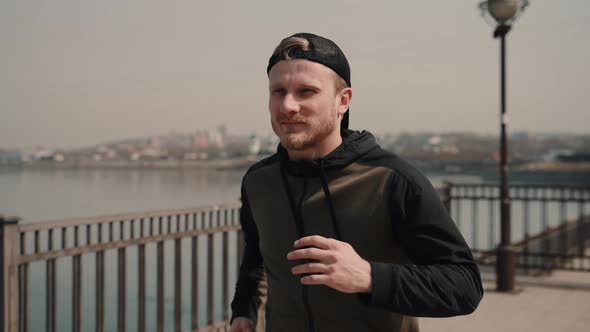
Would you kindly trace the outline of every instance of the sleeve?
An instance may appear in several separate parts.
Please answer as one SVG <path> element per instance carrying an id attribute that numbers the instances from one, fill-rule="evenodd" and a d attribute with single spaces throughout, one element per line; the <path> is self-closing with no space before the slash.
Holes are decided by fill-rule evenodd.
<path id="1" fill-rule="evenodd" d="M 259 247 L 259 237 L 257 228 L 254 222 L 244 188 L 242 183 L 242 188 L 241 197 L 242 205 L 240 209 L 240 222 L 245 242 L 245 247 L 239 271 L 234 297 L 231 304 L 232 314 L 231 320 L 237 317 L 244 317 L 250 319 L 256 326 L 258 315 L 258 310 L 262 301 L 260 288 L 264 281 L 264 273 L 262 256 Z"/>
<path id="2" fill-rule="evenodd" d="M 442 203 L 436 191 L 424 176 L 419 177 L 416 182 L 411 182 L 407 179 L 398 175 L 393 178 L 391 192 L 391 204 L 395 232 L 412 264 L 394 264 L 378 262 L 369 262 L 372 270 L 372 293 L 360 296 L 367 302 L 373 305 L 385 307 L 392 311 L 409 316 L 424 317 L 448 317 L 469 314 L 475 310 L 483 295 L 480 272 L 464 239 Z"/>

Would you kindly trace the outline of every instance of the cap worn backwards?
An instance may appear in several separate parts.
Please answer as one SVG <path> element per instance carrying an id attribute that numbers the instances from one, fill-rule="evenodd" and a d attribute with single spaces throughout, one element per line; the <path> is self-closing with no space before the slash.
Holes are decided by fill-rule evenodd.
<path id="1" fill-rule="evenodd" d="M 309 43 L 309 50 L 304 50 L 300 48 L 294 48 L 288 52 L 289 59 L 302 59 L 312 61 L 328 67 L 338 74 L 346 83 L 351 88 L 350 69 L 349 64 L 342 50 L 332 41 L 326 38 L 310 33 L 297 33 L 287 38 L 294 37 L 305 38 Z M 284 55 L 279 52 L 274 52 L 270 58 L 267 68 L 267 74 L 269 74 L 273 66 L 280 61 L 288 59 Z M 349 124 L 349 118 L 350 108 L 344 115 L 341 124 L 341 129 L 347 129 Z"/>

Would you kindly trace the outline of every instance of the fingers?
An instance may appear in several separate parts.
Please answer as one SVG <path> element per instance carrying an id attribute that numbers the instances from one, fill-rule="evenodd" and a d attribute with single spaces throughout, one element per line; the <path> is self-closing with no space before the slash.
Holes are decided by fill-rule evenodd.
<path id="1" fill-rule="evenodd" d="M 254 332 L 254 325 L 252 321 L 251 320 L 244 317 L 238 317 L 233 320 L 233 321 L 230 328 L 230 332 Z"/>
<path id="2" fill-rule="evenodd" d="M 308 264 L 303 264 L 296 266 L 292 268 L 292 273 L 296 275 L 300 274 L 315 273 L 328 273 L 332 270 L 328 265 L 320 263 L 306 263 Z"/>
<path id="3" fill-rule="evenodd" d="M 249 327 L 239 326 L 232 326 L 229 332 L 254 332 L 254 329 Z"/>
<path id="4" fill-rule="evenodd" d="M 330 251 L 316 248 L 307 248 L 295 250 L 288 253 L 287 258 L 289 260 L 310 259 L 320 261 L 331 262 L 333 259 L 333 255 Z"/>
<path id="5" fill-rule="evenodd" d="M 294 248 L 309 247 L 315 247 L 323 249 L 330 249 L 332 246 L 335 240 L 331 239 L 318 235 L 314 235 L 310 236 L 304 237 L 294 242 Z"/>
<path id="6" fill-rule="evenodd" d="M 300 280 L 302 284 L 309 285 L 325 285 L 329 283 L 331 281 L 331 277 L 327 275 L 323 274 L 315 274 L 307 276 L 301 278 Z"/>

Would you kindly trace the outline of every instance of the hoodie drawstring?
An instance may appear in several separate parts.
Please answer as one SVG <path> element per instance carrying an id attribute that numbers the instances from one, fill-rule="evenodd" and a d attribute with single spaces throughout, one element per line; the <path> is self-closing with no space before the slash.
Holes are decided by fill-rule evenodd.
<path id="1" fill-rule="evenodd" d="M 338 221 L 336 217 L 334 206 L 331 195 L 328 185 L 327 181 L 327 177 L 324 168 L 324 160 L 322 160 L 320 166 L 321 176 L 320 176 L 323 189 L 326 199 L 331 217 L 332 221 L 333 229 L 335 233 L 336 239 L 341 241 L 342 239 Z"/>
<path id="2" fill-rule="evenodd" d="M 281 162 L 280 171 L 283 184 L 289 203 L 290 208 L 295 221 L 296 229 L 300 239 L 306 235 L 301 210 L 302 204 L 305 196 L 307 181 L 303 178 L 303 187 L 301 197 L 299 201 L 296 205 L 291 192 L 286 173 L 285 167 Z M 330 214 L 334 232 L 337 240 L 341 240 L 341 235 L 334 208 L 334 206 L 328 185 L 327 178 L 324 168 L 324 161 L 322 160 L 320 164 L 320 178 Z M 302 297 L 308 320 L 308 332 L 316 332 L 315 321 L 309 302 L 308 287 L 304 286 L 302 288 Z M 313 262 L 310 260 L 303 260 L 307 263 Z"/>
<path id="3" fill-rule="evenodd" d="M 299 239 L 305 236 L 305 231 L 301 211 L 301 207 L 305 194 L 307 181 L 304 178 L 302 194 L 297 207 L 295 204 L 288 182 L 287 176 L 285 172 L 284 166 L 281 162 L 280 169 L 283 186 L 286 192 L 292 214 L 295 220 L 295 224 Z M 316 332 L 315 322 L 309 301 L 308 288 L 306 285 L 302 285 L 301 292 L 302 290 L 302 298 L 308 321 L 308 332 Z M 302 260 L 302 263 L 308 263 L 313 262 L 310 260 Z"/>
<path id="4" fill-rule="evenodd" d="M 295 204 L 295 201 L 291 192 L 288 182 L 287 176 L 284 167 L 281 163 L 280 169 L 283 186 L 286 192 L 289 203 L 290 204 L 291 212 L 295 220 L 296 229 L 298 233 L 298 237 L 301 238 L 305 236 L 305 232 L 302 215 L 301 214 L 301 207 L 306 189 L 306 181 L 304 181 L 303 186 L 303 192 L 297 207 Z"/>
<path id="5" fill-rule="evenodd" d="M 302 194 L 297 206 L 295 205 L 295 201 L 291 192 L 286 173 L 283 164 L 280 167 L 281 176 L 283 184 L 289 203 L 292 214 L 295 220 L 296 228 L 300 239 L 306 235 L 303 220 L 301 213 L 301 207 L 305 194 L 307 181 L 304 181 Z M 320 178 L 322 186 L 327 203 L 335 236 L 337 240 L 342 240 L 339 224 L 335 212 L 334 205 L 329 188 L 327 180 L 327 176 L 324 167 L 324 160 L 322 160 L 320 164 Z"/>

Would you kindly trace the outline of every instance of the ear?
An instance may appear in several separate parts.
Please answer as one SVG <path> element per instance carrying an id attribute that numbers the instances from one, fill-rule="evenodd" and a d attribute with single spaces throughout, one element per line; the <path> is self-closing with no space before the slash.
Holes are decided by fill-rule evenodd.
<path id="1" fill-rule="evenodd" d="M 352 88 L 348 87 L 342 90 L 339 94 L 338 114 L 342 117 L 345 114 L 349 107 L 351 102 L 352 96 Z"/>

